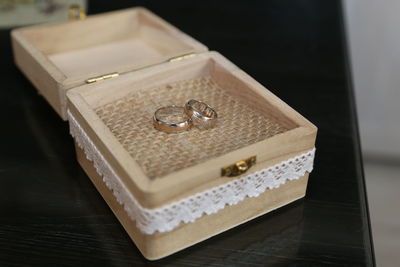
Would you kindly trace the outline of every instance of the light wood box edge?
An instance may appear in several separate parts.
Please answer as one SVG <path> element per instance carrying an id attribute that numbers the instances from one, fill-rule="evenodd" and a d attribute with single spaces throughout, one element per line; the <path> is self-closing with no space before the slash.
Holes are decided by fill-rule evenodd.
<path id="1" fill-rule="evenodd" d="M 314 147 L 317 128 L 273 94 L 217 52 L 208 52 L 180 62 L 172 62 L 161 64 L 150 69 L 138 71 L 125 76 L 121 79 L 105 81 L 101 83 L 88 86 L 83 86 L 70 90 L 67 94 L 69 101 L 68 105 L 71 113 L 76 117 L 80 125 L 92 141 L 96 144 L 97 148 L 111 165 L 131 191 L 136 195 L 142 206 L 149 208 L 154 208 L 232 180 L 232 178 L 220 177 L 220 169 L 241 159 L 254 154 L 258 156 L 258 164 L 248 172 L 256 171 L 310 150 Z M 272 106 L 299 126 L 296 128 L 268 139 L 245 147 L 188 168 L 183 169 L 163 178 L 154 180 L 147 179 L 145 174 L 137 163 L 136 163 L 95 113 L 91 106 L 104 99 L 108 99 L 110 94 L 108 88 L 114 88 L 113 95 L 118 95 L 119 90 L 115 90 L 115 85 L 120 83 L 124 84 L 133 80 L 141 81 L 145 77 L 153 78 L 158 73 L 181 67 L 187 69 L 186 66 L 202 60 L 212 60 L 220 63 L 233 75 L 237 75 L 266 100 L 273 102 Z M 95 96 L 96 101 L 90 100 L 91 96 Z"/>
<path id="2" fill-rule="evenodd" d="M 289 181 L 278 188 L 266 191 L 259 196 L 254 198 L 247 198 L 241 202 L 232 206 L 228 206 L 216 213 L 211 215 L 206 215 L 192 223 L 182 224 L 177 228 L 169 232 L 150 235 L 143 234 L 136 226 L 135 222 L 131 220 L 125 211 L 122 205 L 119 204 L 112 193 L 105 185 L 102 179 L 95 170 L 91 161 L 87 160 L 84 151 L 75 144 L 78 161 L 89 177 L 101 195 L 125 229 L 130 237 L 133 241 L 144 257 L 150 260 L 156 260 L 165 257 L 209 238 L 267 213 L 301 198 L 305 196 L 309 174 L 307 173 L 297 180 Z"/>

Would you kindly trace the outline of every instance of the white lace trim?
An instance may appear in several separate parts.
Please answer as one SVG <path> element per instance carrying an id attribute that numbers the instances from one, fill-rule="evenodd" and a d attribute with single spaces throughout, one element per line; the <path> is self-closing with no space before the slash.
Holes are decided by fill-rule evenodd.
<path id="1" fill-rule="evenodd" d="M 213 188 L 203 191 L 191 196 L 155 209 L 148 209 L 141 206 L 99 151 L 94 144 L 88 137 L 77 121 L 69 111 L 67 111 L 70 127 L 70 132 L 79 146 L 85 152 L 87 159 L 93 162 L 94 166 L 106 185 L 113 193 L 119 203 L 124 206 L 124 209 L 132 220 L 136 222 L 136 226 L 145 234 L 152 234 L 156 232 L 167 232 L 172 230 L 179 226 L 182 222 L 185 223 L 193 222 L 204 215 L 209 215 L 217 212 L 222 209 L 227 205 L 234 205 L 248 197 L 256 197 L 267 190 L 277 188 L 288 181 L 298 179 L 303 176 L 306 172 L 311 172 L 313 168 L 313 164 L 315 148 L 305 153 L 279 163 L 269 168 L 250 174 Z"/>

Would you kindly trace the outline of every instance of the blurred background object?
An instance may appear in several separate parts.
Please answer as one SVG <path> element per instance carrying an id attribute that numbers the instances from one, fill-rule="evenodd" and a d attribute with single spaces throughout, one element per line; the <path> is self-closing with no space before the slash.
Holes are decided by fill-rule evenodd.
<path id="1" fill-rule="evenodd" d="M 376 256 L 378 266 L 398 266 L 400 247 L 400 210 L 398 206 L 400 199 L 400 72 L 400 37 L 399 33 L 400 21 L 400 1 L 396 0 L 348 0 L 343 1 L 349 50 L 351 57 L 351 66 L 356 97 L 365 169 L 365 173 Z"/>
<path id="2" fill-rule="evenodd" d="M 70 6 L 75 5 L 82 7 L 86 10 L 87 6 L 87 0 L 0 0 L 0 28 L 7 28 L 49 22 L 64 21 L 69 18 L 69 10 Z"/>

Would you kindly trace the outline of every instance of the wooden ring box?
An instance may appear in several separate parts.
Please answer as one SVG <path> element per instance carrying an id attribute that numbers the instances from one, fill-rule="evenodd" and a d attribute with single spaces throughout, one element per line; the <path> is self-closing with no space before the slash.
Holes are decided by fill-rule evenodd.
<path id="1" fill-rule="evenodd" d="M 205 46 L 185 34 L 144 8 L 133 8 L 114 12 L 90 16 L 83 20 L 35 26 L 17 29 L 12 32 L 13 49 L 16 64 L 64 120 L 69 119 L 71 130 L 77 142 L 76 150 L 78 161 L 144 256 L 149 259 L 159 259 L 305 196 L 309 172 L 312 168 L 312 160 L 317 128 L 261 85 L 217 52 L 209 52 Z M 207 198 L 205 192 L 240 184 L 248 184 L 245 179 L 251 181 L 278 164 L 285 166 L 298 156 L 307 154 L 311 159 L 311 164 L 306 171 L 295 177 L 283 172 L 278 178 L 283 180 L 258 192 L 253 196 L 248 193 L 236 201 L 221 206 L 213 212 L 201 212 L 189 221 L 179 221 L 169 227 L 156 222 L 149 223 L 156 227 L 145 228 L 138 224 L 144 212 L 148 213 L 176 203 L 180 204 L 202 194 L 203 199 Z M 219 112 L 219 120 L 215 129 L 204 131 L 194 129 L 184 133 L 168 134 L 155 130 L 151 123 L 152 112 L 158 107 L 169 104 L 184 105 L 185 100 L 196 97 L 208 103 Z M 120 196 L 129 196 L 139 208 L 134 209 L 128 205 L 130 200 Z"/>

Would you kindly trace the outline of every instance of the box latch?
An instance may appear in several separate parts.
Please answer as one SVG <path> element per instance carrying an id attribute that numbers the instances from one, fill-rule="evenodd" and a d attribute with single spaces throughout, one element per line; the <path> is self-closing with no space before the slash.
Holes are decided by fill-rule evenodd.
<path id="1" fill-rule="evenodd" d="M 222 168 L 221 171 L 221 176 L 234 177 L 240 175 L 244 173 L 250 168 L 254 165 L 256 164 L 256 156 L 253 156 L 246 159 L 241 160 L 233 164 Z"/>

